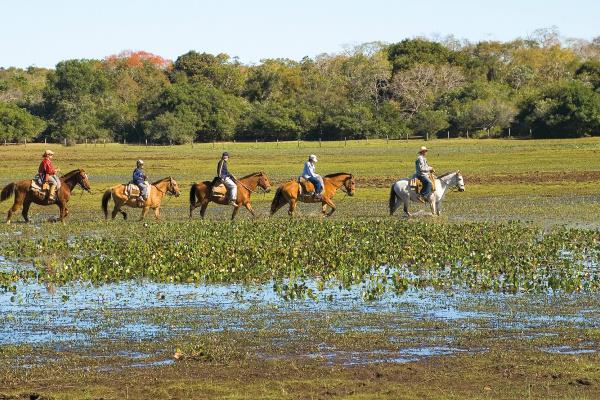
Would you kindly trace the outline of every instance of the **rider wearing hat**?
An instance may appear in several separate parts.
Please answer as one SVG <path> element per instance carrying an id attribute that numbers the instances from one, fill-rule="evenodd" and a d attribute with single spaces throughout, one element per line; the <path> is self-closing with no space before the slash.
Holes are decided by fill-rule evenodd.
<path id="1" fill-rule="evenodd" d="M 140 191 L 140 196 L 143 201 L 140 201 L 141 205 L 147 200 L 148 196 L 148 188 L 146 183 L 147 177 L 143 169 L 144 165 L 143 159 L 142 161 L 141 159 L 136 161 L 136 167 L 134 171 L 133 170 L 133 175 L 132 182 L 139 187 Z"/>
<path id="2" fill-rule="evenodd" d="M 229 152 L 223 152 L 221 159 L 218 163 L 217 168 L 217 175 L 222 181 L 225 186 L 226 186 L 229 199 L 229 204 L 235 206 L 237 197 L 237 185 L 235 181 L 235 177 L 228 171 L 228 164 Z"/>
<path id="3" fill-rule="evenodd" d="M 303 171 L 301 176 L 305 179 L 311 182 L 315 187 L 315 199 L 319 200 L 321 198 L 322 190 L 323 190 L 322 177 L 318 174 L 316 174 L 315 169 L 315 163 L 318 161 L 316 155 L 312 154 L 308 156 L 308 161 L 305 162 Z"/>
<path id="4" fill-rule="evenodd" d="M 47 196 L 47 200 L 53 200 L 54 192 L 54 186 L 58 192 L 61 186 L 61 182 L 56 173 L 60 170 L 54 167 L 52 163 L 54 152 L 50 150 L 46 150 L 43 154 L 43 159 L 39 166 L 38 171 L 38 175 L 40 180 L 42 184 L 47 183 L 49 184 L 49 188 Z"/>
<path id="5" fill-rule="evenodd" d="M 423 184 L 422 190 L 420 194 L 422 196 L 426 199 L 430 196 L 432 189 L 432 183 L 429 177 L 430 172 L 435 172 L 433 167 L 429 166 L 426 157 L 425 157 L 429 149 L 422 145 L 418 153 L 419 154 L 415 162 L 416 168 L 416 174 Z"/>

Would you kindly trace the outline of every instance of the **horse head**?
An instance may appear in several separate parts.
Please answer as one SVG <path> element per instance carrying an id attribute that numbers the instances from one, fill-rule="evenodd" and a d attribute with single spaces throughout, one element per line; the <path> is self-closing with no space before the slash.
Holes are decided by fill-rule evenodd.
<path id="1" fill-rule="evenodd" d="M 464 180 L 462 175 L 461 174 L 459 169 L 456 173 L 457 185 L 459 192 L 464 192 L 465 190 Z"/>
<path id="2" fill-rule="evenodd" d="M 180 190 L 177 182 L 171 177 L 169 177 L 169 184 L 167 189 L 167 193 L 169 193 L 175 196 L 175 197 L 179 197 L 180 193 Z"/>
<path id="3" fill-rule="evenodd" d="M 346 193 L 350 196 L 353 196 L 355 192 L 355 179 L 353 175 L 349 173 L 349 175 L 344 181 L 344 185 Z"/>
<path id="4" fill-rule="evenodd" d="M 89 178 L 86 172 L 82 169 L 76 169 L 68 173 L 61 177 L 62 180 L 66 182 L 71 182 L 71 187 L 78 185 L 84 190 L 91 193 L 91 186 L 89 182 Z"/>
<path id="5" fill-rule="evenodd" d="M 257 183 L 259 187 L 261 187 L 266 193 L 270 192 L 271 188 L 271 184 L 267 175 L 263 172 L 259 172 L 258 177 L 259 178 Z"/>

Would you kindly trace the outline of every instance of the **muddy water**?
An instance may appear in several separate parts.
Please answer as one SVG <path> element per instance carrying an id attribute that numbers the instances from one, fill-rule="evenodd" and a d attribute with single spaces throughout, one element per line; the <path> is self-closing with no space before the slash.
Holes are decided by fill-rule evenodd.
<path id="1" fill-rule="evenodd" d="M 123 349 L 111 349 L 130 361 L 126 366 L 138 367 L 170 362 L 170 354 L 166 350 L 163 358 L 145 361 L 145 355 L 128 350 L 126 343 L 148 341 L 163 341 L 216 332 L 233 332 L 252 335 L 267 329 L 278 333 L 270 336 L 264 350 L 257 349 L 256 355 L 268 359 L 292 357 L 321 360 L 325 363 L 348 365 L 385 362 L 407 362 L 438 355 L 487 351 L 486 347 L 458 340 L 457 336 L 469 332 L 498 332 L 499 337 L 529 340 L 547 336 L 560 338 L 560 333 L 552 330 L 600 328 L 600 294 L 544 295 L 472 293 L 462 291 L 410 290 L 401 295 L 385 294 L 377 300 L 366 302 L 361 298 L 361 286 L 344 291 L 333 285 L 318 293 L 318 299 L 286 301 L 276 294 L 271 284 L 258 286 L 161 284 L 146 282 L 123 282 L 96 287 L 85 283 L 54 287 L 34 282 L 18 282 L 16 294 L 8 292 L 0 293 L 0 346 L 21 345 L 85 348 L 92 345 L 96 348 L 104 343 L 123 343 Z M 384 338 L 392 347 L 361 349 L 342 348 L 325 334 L 307 341 L 312 344 L 295 346 L 293 350 L 272 352 L 272 348 L 310 336 L 311 329 L 336 335 L 353 334 L 374 334 Z M 584 342 L 576 346 L 555 340 L 551 346 L 539 347 L 540 351 L 573 354 L 596 352 Z"/>

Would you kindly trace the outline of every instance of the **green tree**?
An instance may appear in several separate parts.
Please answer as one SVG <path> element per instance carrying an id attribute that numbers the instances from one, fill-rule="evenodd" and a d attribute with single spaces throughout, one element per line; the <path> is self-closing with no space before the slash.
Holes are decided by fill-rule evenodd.
<path id="1" fill-rule="evenodd" d="M 453 61 L 457 55 L 452 51 L 438 43 L 423 39 L 406 39 L 398 43 L 390 45 L 387 49 L 388 58 L 392 65 L 394 74 L 400 71 L 407 70 L 418 64 L 427 64 L 432 65 L 445 64 Z"/>
<path id="2" fill-rule="evenodd" d="M 442 110 L 423 110 L 417 114 L 411 119 L 410 124 L 415 133 L 422 135 L 428 138 L 435 138 L 437 133 L 448 128 L 449 126 L 448 118 L 446 112 Z"/>
<path id="3" fill-rule="evenodd" d="M 20 142 L 24 140 L 30 141 L 38 136 L 45 128 L 46 124 L 42 119 L 32 115 L 24 109 L 17 106 L 16 104 L 0 101 L 0 140 Z"/>
<path id="4" fill-rule="evenodd" d="M 574 81 L 550 86 L 545 89 L 538 95 L 528 100 L 524 105 L 519 117 L 523 127 L 531 127 L 534 138 L 559 137 L 579 137 L 587 135 L 600 135 L 600 94 L 580 82 Z"/>
<path id="5" fill-rule="evenodd" d="M 173 66 L 171 77 L 172 81 L 177 82 L 188 81 L 192 83 L 200 82 L 211 85 L 229 94 L 239 95 L 243 90 L 246 72 L 246 68 L 235 60 L 232 61 L 229 55 L 223 53 L 216 55 L 205 53 L 199 53 L 192 50 L 185 54 L 178 57 Z"/>

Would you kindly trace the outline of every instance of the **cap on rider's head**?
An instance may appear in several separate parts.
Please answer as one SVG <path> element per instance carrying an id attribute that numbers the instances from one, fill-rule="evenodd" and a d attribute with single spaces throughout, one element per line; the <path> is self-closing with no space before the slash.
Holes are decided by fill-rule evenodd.
<path id="1" fill-rule="evenodd" d="M 310 156 L 309 154 L 308 160 L 311 161 L 316 162 L 318 161 L 316 155 L 312 154 Z"/>
<path id="2" fill-rule="evenodd" d="M 50 155 L 54 155 L 54 152 L 51 150 L 47 149 L 43 154 L 43 157 L 50 156 Z"/>
<path id="3" fill-rule="evenodd" d="M 144 161 L 140 159 L 136 161 L 136 164 L 139 166 L 144 164 Z"/>
<path id="4" fill-rule="evenodd" d="M 418 153 L 420 154 L 428 151 L 429 149 L 425 146 L 421 146 L 419 151 Z"/>
<path id="5" fill-rule="evenodd" d="M 229 157 L 229 153 L 226 151 L 222 153 L 222 158 L 225 157 Z"/>

